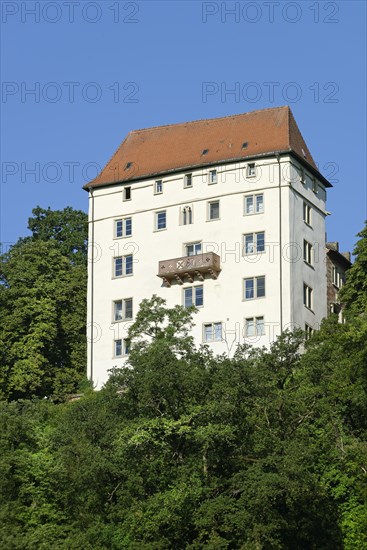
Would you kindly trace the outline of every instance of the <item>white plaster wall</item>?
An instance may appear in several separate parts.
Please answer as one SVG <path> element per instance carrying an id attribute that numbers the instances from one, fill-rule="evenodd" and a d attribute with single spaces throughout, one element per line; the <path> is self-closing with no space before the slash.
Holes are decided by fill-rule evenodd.
<path id="1" fill-rule="evenodd" d="M 132 200 L 123 202 L 122 197 L 122 184 L 94 190 L 94 291 L 92 320 L 91 279 L 91 267 L 89 282 L 88 322 L 93 324 L 93 370 L 91 374 L 91 344 L 88 345 L 88 373 L 99 388 L 106 380 L 108 369 L 115 365 L 121 366 L 125 360 L 113 358 L 113 342 L 115 338 L 126 337 L 129 322 L 112 323 L 112 304 L 114 300 L 133 297 L 135 315 L 142 299 L 157 294 L 166 299 L 168 307 L 183 303 L 183 288 L 191 286 L 188 282 L 182 286 L 175 283 L 168 289 L 157 276 L 159 261 L 184 256 L 184 243 L 202 240 L 204 251 L 213 251 L 220 256 L 222 270 L 217 280 L 207 278 L 204 282 L 194 281 L 204 286 L 204 306 L 195 317 L 194 336 L 198 344 L 202 342 L 203 323 L 222 321 L 227 341 L 210 343 L 215 353 L 234 352 L 236 342 L 243 342 L 244 321 L 247 317 L 265 316 L 266 335 L 248 341 L 258 345 L 268 345 L 280 331 L 280 268 L 278 164 L 274 158 L 256 161 L 257 173 L 256 178 L 246 178 L 246 163 L 218 167 L 218 183 L 209 185 L 207 175 L 209 169 L 193 171 L 193 188 L 184 189 L 184 172 L 163 177 L 163 194 L 154 195 L 154 178 L 132 184 Z M 324 269 L 324 264 L 311 273 L 303 261 L 293 262 L 285 261 L 282 249 L 283 324 L 298 322 L 302 326 L 326 315 L 326 290 L 319 280 Z M 324 243 L 324 216 L 315 210 L 312 230 L 303 223 L 303 195 L 324 211 L 324 202 L 321 193 L 316 195 L 293 178 L 290 158 L 282 158 L 281 162 L 282 184 L 282 231 L 283 245 L 294 240 L 303 246 L 304 234 Z M 242 234 L 265 230 L 266 251 L 262 254 L 244 257 L 242 253 Z M 243 278 L 266 275 L 266 298 L 243 301 Z M 134 253 L 134 275 L 116 279 L 112 278 L 112 256 Z M 244 194 L 264 192 L 264 213 L 244 216 Z M 133 222 L 133 236 L 128 238 L 114 239 L 114 219 L 131 215 Z M 306 277 L 315 290 L 315 313 L 308 312 L 303 305 L 303 281 Z M 207 221 L 207 201 L 220 199 L 220 220 Z M 167 230 L 154 231 L 154 212 L 163 209 L 167 210 Z M 180 208 L 189 204 L 193 210 L 193 225 L 180 225 Z M 90 221 L 92 212 L 90 196 Z"/>

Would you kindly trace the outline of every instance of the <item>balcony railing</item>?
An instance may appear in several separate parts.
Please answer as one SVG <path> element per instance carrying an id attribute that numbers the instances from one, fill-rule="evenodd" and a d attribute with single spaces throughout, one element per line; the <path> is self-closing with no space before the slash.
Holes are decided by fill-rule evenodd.
<path id="1" fill-rule="evenodd" d="M 220 267 L 220 257 L 216 254 L 212 252 L 207 253 L 181 257 L 162 261 L 159 262 L 159 271 L 157 276 L 163 279 L 163 281 L 167 286 L 171 286 L 172 281 L 177 281 L 177 283 L 181 285 L 187 281 L 191 283 L 197 278 L 198 280 L 203 281 L 207 273 L 216 280 L 221 270 Z"/>

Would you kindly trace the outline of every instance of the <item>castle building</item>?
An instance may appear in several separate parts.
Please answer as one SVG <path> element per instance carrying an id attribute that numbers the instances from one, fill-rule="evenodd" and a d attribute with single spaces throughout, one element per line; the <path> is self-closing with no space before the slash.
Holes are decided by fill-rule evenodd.
<path id="1" fill-rule="evenodd" d="M 325 250 L 326 189 L 332 186 L 319 171 L 288 107 L 280 107 L 220 118 L 149 128 L 130 132 L 97 178 L 84 187 L 89 193 L 89 232 L 90 246 L 88 300 L 88 375 L 98 388 L 108 379 L 108 370 L 115 366 L 122 366 L 129 352 L 128 328 L 134 320 L 141 300 L 155 294 L 164 298 L 169 307 L 179 304 L 198 308 L 192 333 L 197 344 L 206 343 L 217 353 L 233 353 L 238 342 L 268 346 L 281 332 L 298 326 L 310 333 L 327 314 L 327 289 Z"/>

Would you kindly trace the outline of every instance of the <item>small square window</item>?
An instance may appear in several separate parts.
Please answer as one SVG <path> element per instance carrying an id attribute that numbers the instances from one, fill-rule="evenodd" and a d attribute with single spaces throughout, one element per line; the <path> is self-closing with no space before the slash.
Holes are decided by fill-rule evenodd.
<path id="1" fill-rule="evenodd" d="M 191 173 L 184 175 L 184 188 L 191 188 L 193 184 L 192 179 L 192 175 Z"/>
<path id="2" fill-rule="evenodd" d="M 163 181 L 161 180 L 157 180 L 156 182 L 155 180 L 154 192 L 155 194 L 159 194 L 163 193 Z"/>
<path id="3" fill-rule="evenodd" d="M 244 235 L 244 255 L 265 252 L 265 232 L 260 232 L 258 233 L 253 233 Z"/>
<path id="4" fill-rule="evenodd" d="M 217 170 L 210 170 L 209 173 L 209 184 L 216 184 L 218 180 L 217 179 Z"/>
<path id="5" fill-rule="evenodd" d="M 249 163 L 247 166 L 247 177 L 252 177 L 256 176 L 256 170 L 255 163 Z"/>
<path id="6" fill-rule="evenodd" d="M 245 215 L 249 215 L 263 213 L 264 209 L 264 205 L 263 194 L 258 194 L 254 195 L 248 195 L 244 197 L 244 213 Z"/>
<path id="7" fill-rule="evenodd" d="M 123 200 L 126 201 L 131 200 L 131 187 L 129 186 L 127 187 L 125 187 L 123 191 Z"/>
<path id="8" fill-rule="evenodd" d="M 155 213 L 156 218 L 155 229 L 159 231 L 162 230 L 166 229 L 166 211 L 161 211 Z"/>
<path id="9" fill-rule="evenodd" d="M 252 318 L 247 318 L 246 321 L 246 337 L 256 337 L 265 335 L 264 317 L 254 317 Z"/>
<path id="10" fill-rule="evenodd" d="M 113 321 L 116 322 L 127 320 L 131 320 L 133 317 L 133 299 L 131 298 L 121 300 L 117 300 L 113 302 Z"/>
<path id="11" fill-rule="evenodd" d="M 219 219 L 220 210 L 219 209 L 219 201 L 208 202 L 209 206 L 209 219 L 210 221 Z"/>
<path id="12" fill-rule="evenodd" d="M 121 357 L 129 355 L 130 351 L 130 340 L 128 339 L 120 339 L 122 338 L 114 340 L 114 357 Z"/>

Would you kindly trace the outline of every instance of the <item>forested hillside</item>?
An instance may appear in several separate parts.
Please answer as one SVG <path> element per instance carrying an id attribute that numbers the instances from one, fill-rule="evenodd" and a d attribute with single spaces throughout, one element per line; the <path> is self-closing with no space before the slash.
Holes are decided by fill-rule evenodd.
<path id="1" fill-rule="evenodd" d="M 132 346 L 128 369 L 115 369 L 106 387 L 97 393 L 87 387 L 81 400 L 70 402 L 63 398 L 82 384 L 85 367 L 85 321 L 86 221 L 83 214 L 71 210 L 55 213 L 37 208 L 30 226 L 33 236 L 21 241 L 2 257 L 0 295 L 1 386 L 2 390 L 0 440 L 0 547 L 9 550 L 26 550 L 211 549 L 270 550 L 274 549 L 363 550 L 367 544 L 367 228 L 360 232 L 355 261 L 342 294 L 347 306 L 347 322 L 341 326 L 332 315 L 307 343 L 303 354 L 304 336 L 301 332 L 286 333 L 268 350 L 240 346 L 233 358 L 213 356 L 208 346 L 196 349 L 190 336 L 190 324 L 195 321 L 195 312 L 178 306 L 170 309 L 158 296 L 144 301 L 130 331 Z M 67 214 L 67 229 L 61 218 Z"/>

